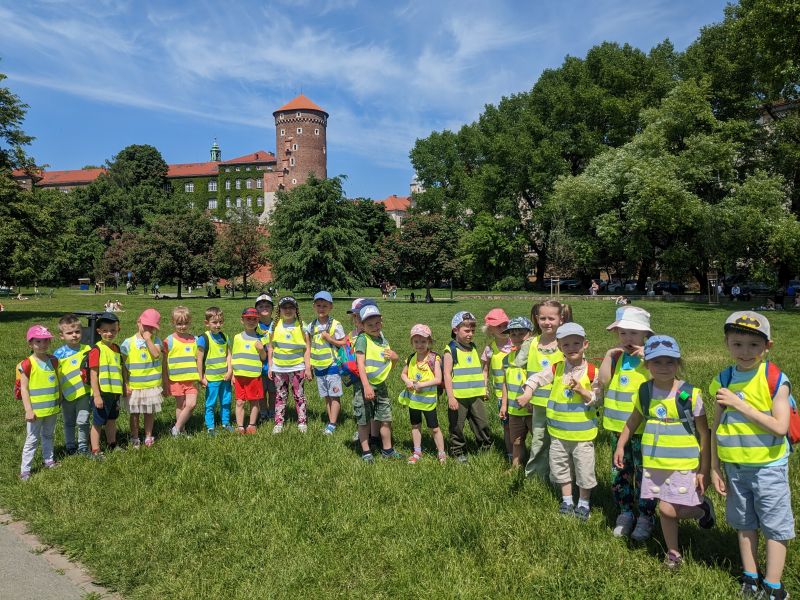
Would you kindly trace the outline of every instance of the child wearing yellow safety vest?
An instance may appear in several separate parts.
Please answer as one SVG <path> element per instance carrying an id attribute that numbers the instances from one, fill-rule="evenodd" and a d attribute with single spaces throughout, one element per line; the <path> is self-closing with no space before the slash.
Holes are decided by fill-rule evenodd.
<path id="1" fill-rule="evenodd" d="M 20 472 L 20 479 L 29 480 L 35 453 L 40 441 L 42 445 L 42 454 L 45 467 L 52 468 L 56 466 L 54 458 L 54 433 L 60 406 L 60 391 L 57 370 L 59 361 L 48 353 L 52 335 L 44 326 L 34 325 L 27 330 L 26 339 L 32 354 L 18 365 L 21 397 L 25 412 L 27 435 L 23 448 Z"/>
<path id="2" fill-rule="evenodd" d="M 451 320 L 451 342 L 444 348 L 443 367 L 444 386 L 448 399 L 448 414 L 451 452 L 458 462 L 464 463 L 468 461 L 464 431 L 465 421 L 469 421 L 477 443 L 481 449 L 491 448 L 492 441 L 490 428 L 483 402 L 488 398 L 486 380 L 478 352 L 473 342 L 476 325 L 476 320 L 473 314 L 466 311 L 459 311 Z"/>
<path id="3" fill-rule="evenodd" d="M 332 295 L 326 291 L 321 291 L 314 295 L 313 304 L 317 317 L 306 327 L 311 346 L 310 355 L 310 363 L 317 386 L 320 398 L 325 400 L 328 421 L 323 431 L 324 435 L 332 435 L 336 428 L 341 405 L 340 401 L 343 391 L 342 380 L 336 358 L 338 348 L 346 344 L 346 337 L 342 324 L 329 315 L 334 305 Z"/>
<path id="4" fill-rule="evenodd" d="M 204 334 L 198 337 L 198 346 L 201 383 L 205 388 L 205 422 L 208 433 L 215 433 L 215 410 L 218 400 L 220 405 L 220 418 L 222 427 L 232 432 L 230 421 L 231 397 L 231 381 L 233 374 L 230 342 L 221 331 L 224 323 L 224 313 L 219 307 L 213 306 L 206 309 L 204 322 L 206 330 Z"/>
<path id="5" fill-rule="evenodd" d="M 189 333 L 191 325 L 191 318 L 188 308 L 182 306 L 178 306 L 173 309 L 171 317 L 174 330 L 163 342 L 163 351 L 166 358 L 162 363 L 164 382 L 168 381 L 170 395 L 175 398 L 176 406 L 176 421 L 171 430 L 173 438 L 185 433 L 185 426 L 189 419 L 196 404 L 198 392 L 198 385 L 200 378 L 201 358 L 199 354 L 196 337 Z"/>
<path id="6" fill-rule="evenodd" d="M 261 403 L 260 408 L 259 420 L 263 423 L 274 418 L 276 395 L 276 390 L 274 382 L 268 377 L 269 369 L 269 363 L 265 360 L 263 364 L 261 377 L 264 390 L 264 398 Z M 267 337 L 271 334 L 272 326 L 272 317 L 274 305 L 271 295 L 266 294 L 262 294 L 257 297 L 254 305 L 259 317 L 257 328 L 257 334 L 263 337 Z"/>
<path id="7" fill-rule="evenodd" d="M 156 335 L 160 328 L 160 313 L 152 308 L 145 309 L 137 320 L 137 333 L 121 342 L 120 350 L 123 360 L 123 373 L 126 384 L 126 394 L 122 399 L 123 406 L 130 414 L 130 443 L 133 448 L 139 448 L 141 444 L 139 433 L 139 416 L 143 415 L 145 436 L 144 443 L 147 448 L 154 444 L 153 430 L 155 414 L 161 411 L 163 399 L 162 374 L 162 342 Z"/>
<path id="8" fill-rule="evenodd" d="M 437 413 L 438 387 L 442 381 L 441 358 L 430 350 L 433 342 L 430 328 L 422 323 L 413 326 L 410 332 L 411 343 L 415 351 L 408 359 L 401 373 L 401 378 L 405 386 L 398 399 L 399 403 L 408 407 L 412 431 L 413 454 L 408 458 L 408 464 L 416 464 L 422 457 L 422 435 L 421 428 L 423 416 L 432 435 L 437 449 L 439 462 L 443 464 L 446 460 L 444 440 L 438 421 Z"/>
<path id="9" fill-rule="evenodd" d="M 273 434 L 280 434 L 284 428 L 284 420 L 290 385 L 295 401 L 298 420 L 298 431 L 304 434 L 307 430 L 306 400 L 303 383 L 312 378 L 310 360 L 310 340 L 304 324 L 301 319 L 297 302 L 294 297 L 288 296 L 279 300 L 279 312 L 274 319 L 268 347 L 269 377 L 276 385 L 275 423 Z"/>
<path id="10" fill-rule="evenodd" d="M 231 361 L 233 376 L 233 383 L 236 401 L 235 413 L 237 424 L 237 429 L 240 434 L 254 434 L 258 431 L 256 425 L 259 414 L 259 408 L 264 396 L 264 388 L 261 380 L 262 366 L 263 361 L 267 359 L 267 352 L 266 347 L 269 343 L 269 336 L 261 336 L 258 332 L 257 327 L 259 315 L 255 308 L 250 307 L 243 310 L 241 317 L 241 321 L 244 327 L 244 331 L 234 336 L 231 351 Z M 244 428 L 245 403 L 250 403 L 250 417 L 247 429 Z"/>
<path id="11" fill-rule="evenodd" d="M 522 407 L 528 403 L 539 386 L 552 384 L 547 409 L 548 431 L 551 438 L 549 457 L 551 480 L 561 487 L 562 499 L 559 511 L 562 515 L 575 516 L 584 521 L 588 519 L 590 511 L 589 502 L 591 491 L 596 485 L 594 439 L 598 436 L 596 406 L 600 393 L 599 381 L 593 365 L 585 359 L 585 352 L 588 347 L 585 330 L 578 323 L 570 322 L 560 326 L 556 332 L 559 348 L 564 356 L 564 360 L 529 377 L 522 394 L 516 399 Z M 574 507 L 573 494 L 573 473 L 579 492 L 578 506 Z"/>
<path id="12" fill-rule="evenodd" d="M 644 363 L 652 379 L 641 383 L 633 411 L 620 433 L 613 457 L 614 463 L 621 469 L 626 452 L 624 448 L 643 422 L 642 453 L 644 469 L 640 498 L 658 501 L 661 525 L 667 549 L 665 564 L 670 570 L 679 567 L 682 561 L 678 540 L 678 522 L 682 519 L 697 519 L 700 526 L 706 529 L 713 527 L 715 518 L 712 504 L 703 496 L 710 481 L 710 434 L 699 389 L 677 378 L 678 373 L 682 368 L 681 354 L 677 341 L 669 336 L 657 335 L 649 338 L 644 348 Z"/>
<path id="13" fill-rule="evenodd" d="M 617 345 L 606 352 L 600 367 L 600 381 L 605 391 L 603 402 L 603 427 L 610 433 L 612 447 L 616 446 L 618 438 L 637 401 L 639 387 L 651 377 L 643 362 L 643 350 L 646 338 L 652 334 L 649 313 L 639 307 L 625 306 L 616 310 L 615 321 L 606 329 L 615 333 L 618 341 Z M 630 436 L 621 462 L 622 468 L 612 463 L 612 494 L 620 512 L 616 520 L 613 535 L 620 537 L 630 536 L 634 541 L 644 542 L 651 536 L 655 521 L 656 499 L 641 499 L 642 477 L 642 436 L 644 423 Z M 638 508 L 639 517 L 634 516 L 634 505 Z"/>
<path id="14" fill-rule="evenodd" d="M 117 419 L 119 415 L 119 404 L 124 388 L 120 349 L 113 341 L 119 331 L 119 319 L 114 313 L 104 312 L 96 319 L 96 331 L 100 339 L 90 350 L 87 356 L 91 392 L 93 400 L 92 428 L 90 434 L 92 458 L 102 459 L 100 447 L 102 429 L 105 428 L 107 446 L 110 451 L 116 449 Z"/>
<path id="15" fill-rule="evenodd" d="M 787 437 L 790 422 L 791 398 L 791 385 L 785 374 L 765 356 L 773 344 L 769 322 L 763 315 L 750 311 L 740 311 L 729 315 L 724 327 L 726 345 L 735 363 L 716 376 L 708 389 L 716 401 L 711 454 L 713 484 L 717 491 L 726 498 L 726 521 L 737 530 L 743 570 L 741 589 L 743 596 L 776 599 L 789 597 L 781 582 L 789 540 L 795 538 L 795 524 L 792 512 L 788 468 L 790 448 Z M 758 557 L 759 529 L 766 540 L 766 567 L 763 579 L 759 581 Z"/>
<path id="16" fill-rule="evenodd" d="M 400 459 L 404 457 L 392 446 L 392 423 L 391 402 L 387 390 L 386 380 L 399 357 L 389 346 L 388 342 L 382 332 L 382 318 L 379 308 L 373 304 L 362 306 L 359 313 L 364 331 L 356 339 L 354 348 L 361 387 L 354 390 L 353 411 L 358 423 L 360 445 L 362 452 L 362 460 L 369 463 L 374 462 L 369 443 L 370 424 L 373 420 L 379 423 L 382 452 L 383 457 L 389 459 Z"/>
<path id="17" fill-rule="evenodd" d="M 504 332 L 513 346 L 503 362 L 504 380 L 503 378 L 501 407 L 499 413 L 501 420 L 508 417 L 510 435 L 512 446 L 512 457 L 511 464 L 512 468 L 518 468 L 522 466 L 524 460 L 526 440 L 532 426 L 532 403 L 522 406 L 516 400 L 521 394 L 528 377 L 525 362 L 522 367 L 515 364 L 519 350 L 525 340 L 530 336 L 533 326 L 529 319 L 525 317 L 515 317 L 510 320 Z"/>
<path id="18" fill-rule="evenodd" d="M 91 347 L 81 343 L 82 326 L 79 318 L 72 313 L 60 317 L 58 324 L 60 336 L 65 343 L 53 353 L 58 360 L 58 373 L 62 399 L 61 407 L 63 420 L 65 443 L 67 454 L 89 454 L 89 433 L 90 397 L 89 388 L 82 378 L 82 364 Z"/>
<path id="19" fill-rule="evenodd" d="M 487 384 L 491 392 L 491 395 L 497 404 L 497 410 L 500 411 L 502 403 L 502 393 L 504 377 L 503 362 L 506 356 L 512 349 L 507 335 L 503 333 L 510 319 L 502 308 L 494 308 L 485 316 L 483 330 L 491 339 L 490 343 L 485 347 L 481 355 L 481 359 Z M 500 419 L 503 429 L 506 452 L 508 460 L 512 461 L 512 449 L 508 418 Z"/>

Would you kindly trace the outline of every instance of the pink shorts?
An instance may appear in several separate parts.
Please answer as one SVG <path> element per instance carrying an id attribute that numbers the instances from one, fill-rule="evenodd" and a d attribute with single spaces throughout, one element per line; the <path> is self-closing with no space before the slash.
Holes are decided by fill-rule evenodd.
<path id="1" fill-rule="evenodd" d="M 189 395 L 194 395 L 195 397 L 198 393 L 196 381 L 169 381 L 169 392 L 172 397 L 181 397 Z"/>

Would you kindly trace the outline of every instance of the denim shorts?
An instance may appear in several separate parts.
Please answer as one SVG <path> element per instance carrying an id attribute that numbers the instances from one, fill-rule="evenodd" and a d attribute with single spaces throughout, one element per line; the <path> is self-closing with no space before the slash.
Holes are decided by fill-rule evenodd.
<path id="1" fill-rule="evenodd" d="M 337 373 L 317 374 L 315 371 L 315 378 L 319 395 L 322 398 L 330 397 L 337 398 L 342 396 L 343 389 L 341 376 Z"/>
<path id="2" fill-rule="evenodd" d="M 788 464 L 771 467 L 747 467 L 726 463 L 725 467 L 728 480 L 726 506 L 726 520 L 735 530 L 748 531 L 761 530 L 765 538 L 778 541 L 785 541 L 795 538 L 795 530 L 788 479 Z"/>

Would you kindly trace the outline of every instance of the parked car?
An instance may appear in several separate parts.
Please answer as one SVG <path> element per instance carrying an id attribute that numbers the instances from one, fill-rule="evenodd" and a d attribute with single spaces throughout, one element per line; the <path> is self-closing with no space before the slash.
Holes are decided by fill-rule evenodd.
<path id="1" fill-rule="evenodd" d="M 671 281 L 658 281 L 653 285 L 653 290 L 656 295 L 662 295 L 666 292 L 670 294 L 677 295 L 684 294 L 686 290 L 686 286 L 680 283 Z"/>
<path id="2" fill-rule="evenodd" d="M 750 281 L 745 283 L 741 285 L 742 292 L 754 295 L 766 296 L 771 295 L 774 291 L 772 287 L 763 282 L 754 282 Z"/>
<path id="3" fill-rule="evenodd" d="M 624 282 L 616 280 L 608 284 L 607 291 L 610 293 L 635 292 L 637 288 L 637 280 L 628 279 Z"/>

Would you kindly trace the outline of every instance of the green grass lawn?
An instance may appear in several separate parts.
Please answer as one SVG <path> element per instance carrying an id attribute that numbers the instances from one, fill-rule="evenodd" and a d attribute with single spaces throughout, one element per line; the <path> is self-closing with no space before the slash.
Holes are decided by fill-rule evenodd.
<path id="1" fill-rule="evenodd" d="M 437 464 L 431 440 L 425 436 L 426 457 L 419 465 L 381 462 L 364 466 L 350 441 L 353 431 L 349 390 L 343 398 L 343 424 L 331 439 L 322 435 L 324 409 L 313 383 L 306 386 L 310 404 L 310 430 L 304 437 L 291 422 L 286 433 L 274 438 L 267 427 L 254 436 L 205 436 L 200 407 L 188 427 L 196 434 L 176 440 L 168 438 L 173 405 L 169 399 L 157 421 L 157 442 L 151 449 L 117 451 L 101 463 L 70 456 L 55 471 L 37 472 L 27 484 L 17 480 L 25 427 L 21 405 L 12 396 L 14 364 L 27 354 L 23 333 L 33 323 L 42 322 L 55 331 L 57 318 L 66 311 L 100 309 L 106 297 L 59 290 L 53 298 L 9 301 L 0 317 L 4 342 L 0 349 L 0 445 L 0 506 L 31 523 L 34 532 L 90 567 L 99 581 L 131 598 L 360 597 L 382 598 L 443 597 L 642 598 L 722 598 L 734 595 L 739 566 L 735 533 L 725 525 L 706 532 L 687 522 L 680 531 L 687 562 L 678 575 L 664 571 L 660 529 L 648 545 L 634 546 L 612 537 L 610 529 L 616 516 L 610 497 L 610 447 L 602 433 L 598 443 L 598 486 L 593 495 L 592 517 L 586 524 L 558 517 L 556 497 L 548 486 L 507 472 L 499 423 L 494 419 L 495 451 L 475 456 L 467 466 Z M 641 302 L 652 314 L 655 331 L 673 334 L 682 345 L 690 383 L 704 387 L 727 362 L 721 326 L 729 309 L 696 304 Z M 385 334 L 403 358 L 409 353 L 408 330 L 416 321 L 430 324 L 440 349 L 449 338 L 449 320 L 456 310 L 468 309 L 482 317 L 497 301 L 471 300 L 448 304 L 385 303 Z M 771 313 L 775 342 L 771 358 L 794 378 L 800 378 L 800 313 Z M 613 320 L 613 303 L 577 301 L 574 305 L 575 319 L 588 330 L 591 357 L 600 357 L 615 340 L 604 328 Z M 169 310 L 178 303 L 139 295 L 125 298 L 120 341 L 133 333 L 138 312 L 153 304 L 162 312 L 166 336 Z M 406 454 L 411 449 L 407 411 L 395 406 L 395 444 Z M 221 299 L 228 335 L 240 330 L 238 315 L 247 301 Z M 800 557 L 792 544 L 784 581 L 792 592 L 800 595 Z M 194 332 L 201 332 L 205 298 L 185 299 L 195 318 Z M 530 301 L 509 299 L 498 303 L 511 315 L 530 313 Z M 795 513 L 800 513 L 800 479 L 793 456 L 792 488 Z M 334 315 L 344 321 L 349 301 L 335 304 Z M 388 380 L 393 397 L 402 389 L 395 372 Z M 120 418 L 121 442 L 127 441 L 127 414 Z M 721 521 L 725 510 L 721 497 L 712 495 Z M 446 429 L 446 403 L 440 403 L 439 416 Z M 60 424 L 57 431 L 57 452 L 64 450 Z M 305 318 L 312 316 L 310 301 L 300 307 Z"/>

